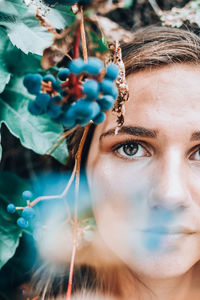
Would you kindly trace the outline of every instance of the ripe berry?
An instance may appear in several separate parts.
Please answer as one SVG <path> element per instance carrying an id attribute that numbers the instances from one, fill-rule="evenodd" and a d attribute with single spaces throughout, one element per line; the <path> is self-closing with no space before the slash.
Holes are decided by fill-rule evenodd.
<path id="1" fill-rule="evenodd" d="M 91 119 L 90 118 L 82 117 L 84 118 L 79 117 L 76 121 L 76 123 L 82 126 L 85 126 L 89 123 Z"/>
<path id="2" fill-rule="evenodd" d="M 100 84 L 101 88 L 101 91 L 105 94 L 111 95 L 115 98 L 114 99 L 117 97 L 118 93 L 118 91 L 115 85 L 112 80 L 108 79 L 104 79 Z"/>
<path id="3" fill-rule="evenodd" d="M 106 117 L 105 113 L 104 112 L 100 112 L 93 120 L 94 124 L 99 124 L 105 121 Z"/>
<path id="4" fill-rule="evenodd" d="M 28 227 L 29 225 L 28 221 L 22 217 L 21 217 L 17 219 L 17 224 L 19 227 L 24 229 Z"/>
<path id="5" fill-rule="evenodd" d="M 77 75 L 78 75 L 82 72 L 83 72 L 85 64 L 86 63 L 82 60 L 84 59 L 79 58 L 78 59 L 74 59 L 70 62 L 69 66 L 69 70 L 73 73 Z"/>
<path id="6" fill-rule="evenodd" d="M 28 104 L 28 109 L 31 114 L 37 116 L 43 114 L 45 112 L 41 107 L 37 106 L 38 105 L 34 102 L 36 101 L 33 101 Z"/>
<path id="7" fill-rule="evenodd" d="M 31 207 L 26 207 L 22 212 L 22 217 L 27 220 L 33 219 L 34 218 L 36 214 L 35 215 L 35 210 Z"/>
<path id="8" fill-rule="evenodd" d="M 24 78 L 23 83 L 24 85 L 27 89 L 30 94 L 32 94 L 36 95 L 40 92 L 41 88 L 41 86 L 42 76 L 39 74 L 27 74 Z"/>
<path id="9" fill-rule="evenodd" d="M 48 115 L 52 118 L 54 119 L 59 117 L 61 115 L 62 111 L 62 107 L 60 105 L 56 104 L 57 103 L 53 100 L 56 100 L 52 98 L 49 103 L 47 110 Z"/>
<path id="10" fill-rule="evenodd" d="M 64 68 L 58 72 L 58 77 L 61 81 L 65 81 L 68 77 L 70 73 L 70 70 L 68 68 Z"/>
<path id="11" fill-rule="evenodd" d="M 41 93 L 37 95 L 35 101 L 35 105 L 41 108 L 43 110 L 41 111 L 46 111 L 47 109 L 48 104 L 50 100 L 50 98 L 49 94 L 45 93 Z"/>
<path id="12" fill-rule="evenodd" d="M 98 98 L 99 92 L 99 85 L 97 81 L 95 80 L 90 80 L 86 81 L 83 85 L 83 90 L 84 92 L 87 96 L 87 98 L 93 100 Z"/>
<path id="13" fill-rule="evenodd" d="M 81 117 L 79 118 L 83 119 L 81 118 L 91 119 L 91 120 L 97 116 L 100 111 L 100 108 L 97 102 L 88 100 L 86 99 L 82 99 L 76 102 L 75 110 L 77 118 Z"/>
<path id="14" fill-rule="evenodd" d="M 114 80 L 117 78 L 119 71 L 119 69 L 117 65 L 115 64 L 109 64 L 107 67 L 106 73 L 106 77 L 109 79 Z"/>
<path id="15" fill-rule="evenodd" d="M 114 104 L 114 100 L 113 96 L 109 95 L 104 95 L 104 96 L 97 100 L 97 101 L 101 108 L 101 110 L 106 111 L 110 109 Z"/>
<path id="16" fill-rule="evenodd" d="M 102 70 L 104 69 L 104 65 L 102 61 L 99 59 L 95 57 L 89 57 L 88 60 L 87 64 L 86 64 L 84 69 L 90 74 L 93 75 L 99 75 Z"/>
<path id="17" fill-rule="evenodd" d="M 33 196 L 32 192 L 28 190 L 25 190 L 22 194 L 22 199 L 26 201 L 29 200 L 31 200 Z"/>
<path id="18" fill-rule="evenodd" d="M 55 77 L 51 74 L 48 74 L 44 76 L 43 79 L 44 82 L 50 82 L 48 81 L 52 82 L 52 84 L 56 82 L 56 81 Z"/>
<path id="19" fill-rule="evenodd" d="M 63 113 L 63 116 L 61 116 L 63 123 L 64 127 L 68 128 L 69 129 L 75 127 L 76 123 L 76 119 L 75 106 L 77 105 L 73 104 Z"/>
<path id="20" fill-rule="evenodd" d="M 7 212 L 13 214 L 14 214 L 16 210 L 16 208 L 14 204 L 8 204 L 7 208 Z"/>

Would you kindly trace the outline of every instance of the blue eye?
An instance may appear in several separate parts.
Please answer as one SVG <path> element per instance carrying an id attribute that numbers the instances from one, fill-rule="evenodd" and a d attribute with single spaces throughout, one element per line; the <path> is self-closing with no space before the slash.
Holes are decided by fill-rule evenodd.
<path id="1" fill-rule="evenodd" d="M 140 144 L 136 142 L 127 142 L 129 143 L 125 143 L 118 146 L 114 151 L 120 156 L 128 159 L 129 158 L 135 158 L 140 157 L 149 156 L 147 150 Z"/>

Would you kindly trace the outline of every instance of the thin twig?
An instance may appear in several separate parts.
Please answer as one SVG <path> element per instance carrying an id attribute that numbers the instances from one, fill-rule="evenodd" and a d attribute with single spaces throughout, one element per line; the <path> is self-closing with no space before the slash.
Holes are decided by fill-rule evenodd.
<path id="1" fill-rule="evenodd" d="M 156 1 L 157 0 L 148 0 L 153 9 L 157 16 L 158 15 L 160 18 L 163 14 L 163 12 L 158 5 Z"/>
<path id="2" fill-rule="evenodd" d="M 73 279 L 73 272 L 75 259 L 76 249 L 76 245 L 77 244 L 73 243 L 72 255 L 71 260 L 70 269 L 69 276 L 68 287 L 66 296 L 66 300 L 70 300 L 71 298 L 72 283 Z"/>
<path id="3" fill-rule="evenodd" d="M 75 163 L 76 167 L 75 172 L 76 172 L 75 187 L 75 194 L 74 213 L 74 217 L 73 238 L 73 247 L 71 260 L 70 264 L 70 268 L 68 286 L 65 300 L 70 300 L 71 298 L 72 285 L 74 268 L 76 251 L 77 247 L 77 243 L 78 223 L 78 197 L 79 193 L 80 175 L 81 161 L 82 153 L 89 130 L 91 124 L 90 123 L 85 127 L 78 149 L 75 158 Z M 84 25 L 84 15 L 82 7 L 80 9 L 81 14 L 80 31 L 82 45 L 83 57 L 84 61 L 88 60 L 86 37 Z"/>
<path id="4" fill-rule="evenodd" d="M 76 173 L 76 163 L 75 165 L 73 171 L 66 187 L 62 193 L 63 194 L 58 195 L 44 196 L 37 197 L 36 199 L 31 202 L 29 206 L 33 207 L 34 206 L 39 202 L 41 201 L 53 199 L 59 199 L 64 197 L 67 193 L 72 183 Z"/>
<path id="5" fill-rule="evenodd" d="M 68 130 L 62 134 L 54 144 L 47 150 L 46 154 L 51 155 L 64 140 L 66 138 L 72 133 L 76 130 L 77 126 L 76 127 L 69 130 Z"/>
<path id="6" fill-rule="evenodd" d="M 80 25 L 79 23 L 76 29 L 76 31 L 74 43 L 74 57 L 72 58 L 76 59 L 79 58 L 80 52 L 79 54 L 80 50 L 79 52 L 80 42 L 80 37 L 81 39 L 80 34 Z"/>
<path id="7" fill-rule="evenodd" d="M 88 59 L 87 49 L 86 36 L 84 25 L 84 14 L 82 6 L 80 9 L 81 14 L 80 29 L 81 36 L 82 46 L 83 55 L 84 61 L 87 61 Z"/>
<path id="8" fill-rule="evenodd" d="M 80 174 L 81 160 L 83 148 L 87 137 L 90 126 L 90 122 L 85 128 L 82 136 L 78 150 L 76 154 L 75 161 L 76 168 L 75 169 L 76 173 L 75 190 L 75 194 L 74 213 L 74 219 L 73 238 L 73 247 L 71 260 L 70 264 L 70 268 L 68 285 L 66 297 L 66 300 L 70 300 L 71 299 L 71 295 L 72 285 L 73 275 L 75 259 L 77 245 L 77 241 L 78 221 L 78 196 L 79 192 Z"/>

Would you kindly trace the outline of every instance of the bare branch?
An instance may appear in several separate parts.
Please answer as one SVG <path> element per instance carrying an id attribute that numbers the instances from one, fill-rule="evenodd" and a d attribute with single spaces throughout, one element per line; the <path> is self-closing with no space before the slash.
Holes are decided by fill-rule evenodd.
<path id="1" fill-rule="evenodd" d="M 160 18 L 163 14 L 163 12 L 158 5 L 156 1 L 157 0 L 148 0 L 153 9 L 157 16 L 158 15 Z"/>

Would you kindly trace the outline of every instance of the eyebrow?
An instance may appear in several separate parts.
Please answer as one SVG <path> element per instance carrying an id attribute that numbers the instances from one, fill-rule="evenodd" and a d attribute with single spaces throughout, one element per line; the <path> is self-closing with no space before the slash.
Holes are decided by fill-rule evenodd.
<path id="1" fill-rule="evenodd" d="M 195 131 L 197 132 L 192 133 L 190 141 L 191 140 L 192 141 L 196 141 L 200 140 L 200 131 Z"/>
<path id="2" fill-rule="evenodd" d="M 149 129 L 142 127 L 124 126 L 120 128 L 118 134 L 125 134 L 142 137 L 156 138 L 157 136 L 158 131 L 157 130 Z M 100 140 L 105 137 L 115 135 L 115 129 L 111 129 L 101 134 L 100 139 Z M 200 135 L 199 136 L 200 138 Z"/>

